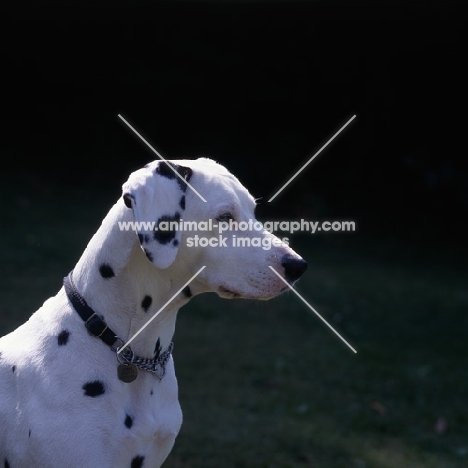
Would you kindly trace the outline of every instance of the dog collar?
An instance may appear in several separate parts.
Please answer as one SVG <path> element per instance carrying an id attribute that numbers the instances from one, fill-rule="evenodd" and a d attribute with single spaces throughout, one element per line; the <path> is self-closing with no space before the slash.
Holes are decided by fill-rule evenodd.
<path id="1" fill-rule="evenodd" d="M 92 309 L 78 291 L 73 281 L 72 274 L 72 270 L 67 277 L 65 277 L 63 282 L 65 291 L 73 307 L 84 322 L 86 328 L 90 334 L 101 339 L 107 345 L 117 354 L 117 359 L 120 364 L 118 367 L 118 375 L 119 379 L 127 383 L 135 380 L 138 375 L 138 368 L 156 374 L 160 380 L 164 377 L 166 365 L 170 358 L 174 346 L 172 342 L 168 346 L 167 350 L 159 354 L 153 359 L 142 358 L 134 355 L 133 351 L 128 344 L 120 353 L 120 348 L 125 344 L 124 340 L 118 337 L 107 325 L 103 318 Z"/>

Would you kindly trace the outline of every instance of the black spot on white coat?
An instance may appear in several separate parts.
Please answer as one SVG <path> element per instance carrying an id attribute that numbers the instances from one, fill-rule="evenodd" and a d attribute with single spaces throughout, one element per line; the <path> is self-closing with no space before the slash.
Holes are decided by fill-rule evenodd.
<path id="1" fill-rule="evenodd" d="M 186 195 L 182 196 L 179 202 L 179 204 L 182 210 L 185 210 L 185 196 Z"/>
<path id="2" fill-rule="evenodd" d="M 4 464 L 4 468 L 10 468 L 10 465 L 7 459 L 5 459 Z"/>
<path id="3" fill-rule="evenodd" d="M 182 190 L 185 191 L 188 185 L 179 177 L 175 174 L 174 169 L 185 181 L 189 181 L 193 173 L 192 169 L 169 162 L 164 162 L 160 163 L 156 169 L 156 173 L 162 176 L 166 177 L 170 179 L 176 179 L 177 182 Z"/>
<path id="4" fill-rule="evenodd" d="M 181 217 L 179 212 L 177 212 L 173 215 L 164 215 L 159 218 L 157 222 L 158 230 L 154 230 L 154 239 L 160 243 L 164 245 L 169 243 L 175 239 L 176 233 L 176 229 L 164 229 L 164 230 L 159 227 L 161 222 L 167 223 L 166 226 L 171 228 L 171 223 L 179 222 Z"/>
<path id="5" fill-rule="evenodd" d="M 161 343 L 160 345 L 160 340 L 159 337 L 155 345 L 154 353 L 154 357 L 156 360 L 159 356 L 162 350 Z"/>
<path id="6" fill-rule="evenodd" d="M 59 346 L 63 346 L 67 344 L 70 334 L 71 333 L 67 330 L 62 330 L 57 337 L 58 344 Z"/>
<path id="7" fill-rule="evenodd" d="M 188 167 L 182 166 L 178 166 L 178 172 L 183 178 L 186 182 L 183 181 L 179 178 L 177 178 L 177 181 L 181 189 L 185 192 L 187 188 L 187 183 L 190 179 L 193 173 L 192 169 Z"/>
<path id="8" fill-rule="evenodd" d="M 147 295 L 142 299 L 141 306 L 146 313 L 150 307 L 152 303 L 152 299 L 151 296 Z"/>
<path id="9" fill-rule="evenodd" d="M 137 456 L 132 460 L 131 464 L 131 468 L 142 468 L 143 466 L 144 458 L 146 457 L 142 456 Z"/>
<path id="10" fill-rule="evenodd" d="M 133 195 L 129 193 L 125 193 L 124 195 L 123 193 L 123 200 L 127 208 L 132 208 L 134 199 Z"/>
<path id="11" fill-rule="evenodd" d="M 109 264 L 105 263 L 103 263 L 99 266 L 99 270 L 102 277 L 106 279 L 111 278 L 115 276 L 114 272 L 112 268 Z"/>
<path id="12" fill-rule="evenodd" d="M 155 172 L 160 175 L 169 179 L 173 179 L 177 177 L 174 171 L 174 170 L 177 171 L 179 167 L 178 165 L 170 162 L 162 162 L 158 164 L 158 165 Z"/>
<path id="13" fill-rule="evenodd" d="M 16 369 L 16 365 L 13 365 L 12 368 L 12 372 L 15 373 Z"/>
<path id="14" fill-rule="evenodd" d="M 133 423 L 133 418 L 127 414 L 126 413 L 126 417 L 124 422 L 126 427 L 130 429 L 132 427 Z"/>
<path id="15" fill-rule="evenodd" d="M 189 286 L 186 286 L 182 291 L 183 294 L 188 298 L 192 296 L 192 294 Z"/>
<path id="16" fill-rule="evenodd" d="M 83 385 L 84 394 L 87 396 L 92 397 L 96 397 L 101 395 L 105 393 L 105 389 L 104 385 L 101 381 L 97 380 L 89 382 L 88 382 Z"/>

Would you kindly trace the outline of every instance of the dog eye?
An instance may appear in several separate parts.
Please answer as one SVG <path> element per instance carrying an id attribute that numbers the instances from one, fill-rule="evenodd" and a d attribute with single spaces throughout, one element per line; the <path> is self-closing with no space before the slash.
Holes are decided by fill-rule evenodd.
<path id="1" fill-rule="evenodd" d="M 222 222 L 226 222 L 230 220 L 233 220 L 234 218 L 232 214 L 228 212 L 227 212 L 220 215 L 216 218 L 216 220 Z"/>

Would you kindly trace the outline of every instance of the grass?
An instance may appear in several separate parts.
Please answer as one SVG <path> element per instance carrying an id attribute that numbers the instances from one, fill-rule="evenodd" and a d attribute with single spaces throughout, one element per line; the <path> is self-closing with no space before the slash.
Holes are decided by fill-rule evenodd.
<path id="1" fill-rule="evenodd" d="M 164 466 L 170 468 L 303 468 L 377 467 L 447 468 L 468 466 L 468 427 L 466 362 L 467 350 L 468 302 L 466 265 L 443 256 L 425 256 L 424 252 L 401 244 L 349 235 L 345 237 L 310 237 L 293 239 L 293 247 L 309 261 L 309 270 L 296 288 L 359 352 L 355 355 L 290 292 L 268 302 L 222 300 L 213 294 L 197 297 L 179 312 L 174 351 L 184 423 L 173 451 Z M 0 318 L 1 335 L 15 328 L 61 287 L 61 279 L 73 266 L 115 198 L 115 194 L 72 189 L 59 192 L 41 186 L 29 194 L 16 194 L 3 184 L 3 199 L 11 198 L 2 208 L 0 263 L 2 267 Z"/>

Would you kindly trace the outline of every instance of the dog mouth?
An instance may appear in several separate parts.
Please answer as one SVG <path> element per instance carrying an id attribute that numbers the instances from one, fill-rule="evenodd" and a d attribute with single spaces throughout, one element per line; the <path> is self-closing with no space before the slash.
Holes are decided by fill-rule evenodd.
<path id="1" fill-rule="evenodd" d="M 282 288 L 277 292 L 271 293 L 270 294 L 257 296 L 258 295 L 248 295 L 233 291 L 221 285 L 218 289 L 217 293 L 221 298 L 232 299 L 239 298 L 248 299 L 263 300 L 267 300 L 271 299 L 290 289 L 286 286 Z"/>
<path id="2" fill-rule="evenodd" d="M 222 286 L 221 285 L 218 289 L 218 292 L 221 297 L 226 298 L 238 298 L 243 297 L 242 295 L 238 293 L 228 289 L 226 287 Z"/>

